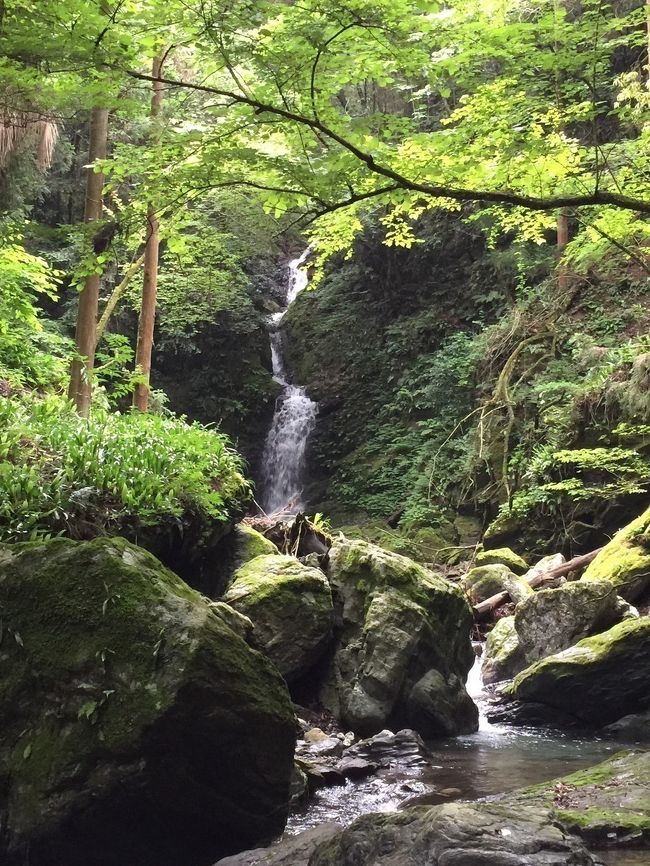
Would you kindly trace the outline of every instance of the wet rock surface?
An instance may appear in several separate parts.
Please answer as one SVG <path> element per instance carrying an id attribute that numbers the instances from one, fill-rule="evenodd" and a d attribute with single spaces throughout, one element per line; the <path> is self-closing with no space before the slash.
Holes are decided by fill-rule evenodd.
<path id="1" fill-rule="evenodd" d="M 318 846 L 309 861 L 311 866 L 420 866 L 424 863 L 434 866 L 551 866 L 592 866 L 597 862 L 587 850 L 581 840 L 553 825 L 548 814 L 541 813 L 534 807 L 513 808 L 496 803 L 452 803 L 428 809 L 414 808 L 395 815 L 369 815 L 361 818 L 340 834 Z"/>

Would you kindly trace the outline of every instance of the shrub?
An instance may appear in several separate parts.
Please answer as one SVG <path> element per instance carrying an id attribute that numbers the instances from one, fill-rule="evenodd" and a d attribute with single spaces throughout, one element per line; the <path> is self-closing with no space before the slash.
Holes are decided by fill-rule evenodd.
<path id="1" fill-rule="evenodd" d="M 240 512 L 249 495 L 249 487 L 241 472 L 241 461 L 225 436 L 197 424 L 187 424 L 183 419 L 134 413 L 121 415 L 96 408 L 90 420 L 81 419 L 64 399 L 52 395 L 41 399 L 33 396 L 0 400 L 0 541 L 19 541 L 57 534 L 80 538 L 154 525 L 166 518 L 215 526 L 226 523 Z"/>

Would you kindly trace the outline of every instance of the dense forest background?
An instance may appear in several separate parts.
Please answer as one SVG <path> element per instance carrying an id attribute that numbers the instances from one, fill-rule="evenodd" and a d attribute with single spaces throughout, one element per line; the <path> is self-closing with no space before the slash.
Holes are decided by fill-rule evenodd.
<path id="1" fill-rule="evenodd" d="M 648 41 L 644 4 L 419 2 L 206 3 L 66 0 L 60 3 L 8 1 L 0 11 L 0 382 L 3 400 L 1 536 L 13 540 L 56 532 L 85 536 L 115 525 L 129 532 L 162 516 L 183 521 L 193 511 L 225 521 L 248 506 L 259 465 L 279 386 L 272 379 L 266 318 L 282 304 L 286 260 L 311 245 L 310 284 L 287 315 L 284 340 L 292 374 L 319 403 L 319 418 L 309 446 L 307 495 L 312 512 L 426 561 L 456 561 L 485 531 L 492 545 L 518 538 L 527 550 L 588 551 L 648 502 L 650 433 L 648 305 Z M 111 471 L 101 439 L 115 424 L 120 442 Z"/>

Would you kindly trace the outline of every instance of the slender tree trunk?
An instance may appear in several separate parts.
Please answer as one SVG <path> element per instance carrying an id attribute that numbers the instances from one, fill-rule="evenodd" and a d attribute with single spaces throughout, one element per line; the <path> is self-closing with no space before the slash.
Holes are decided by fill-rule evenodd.
<path id="1" fill-rule="evenodd" d="M 82 417 L 87 417 L 90 411 L 92 388 L 92 377 L 96 340 L 96 326 L 100 280 L 100 274 L 93 274 L 86 277 L 84 287 L 79 296 L 75 341 L 78 357 L 73 360 L 71 367 L 71 376 L 68 394 Z M 95 161 L 106 157 L 107 147 L 109 110 L 104 108 L 94 108 L 91 113 L 90 128 L 89 161 L 90 167 L 87 171 L 84 223 L 101 220 L 103 208 L 102 193 L 105 179 L 103 173 L 94 171 L 92 167 Z"/>
<path id="2" fill-rule="evenodd" d="M 150 373 L 156 308 L 159 250 L 159 223 L 154 204 L 150 202 L 148 207 L 142 299 L 139 320 L 135 362 L 137 371 L 142 375 L 143 381 L 136 385 L 133 397 L 133 406 L 144 413 L 148 410 Z M 151 105 L 151 116 L 154 123 L 162 111 L 163 89 L 161 82 L 154 81 Z M 162 69 L 162 59 L 160 56 L 153 59 L 152 74 L 154 78 L 160 76 Z M 154 142 L 158 141 L 159 135 L 156 130 Z"/>
<path id="3" fill-rule="evenodd" d="M 133 278 L 144 262 L 144 252 L 127 270 L 119 284 L 115 286 L 99 319 L 96 330 L 96 345 L 100 342 L 115 308 L 125 292 Z"/>
<path id="4" fill-rule="evenodd" d="M 567 266 L 562 260 L 564 250 L 569 240 L 569 215 L 567 209 L 563 209 L 558 213 L 557 228 L 557 249 L 559 262 L 558 277 L 558 284 L 561 289 L 566 289 L 569 283 Z"/>

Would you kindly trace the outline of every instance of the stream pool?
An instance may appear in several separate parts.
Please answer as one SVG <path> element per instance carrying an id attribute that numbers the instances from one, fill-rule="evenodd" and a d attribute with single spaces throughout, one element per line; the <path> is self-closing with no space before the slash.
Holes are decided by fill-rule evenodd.
<path id="1" fill-rule="evenodd" d="M 474 800 L 503 793 L 568 774 L 597 763 L 631 745 L 590 736 L 577 736 L 561 731 L 490 724 L 485 717 L 486 696 L 480 678 L 480 660 L 478 656 L 467 682 L 468 691 L 479 707 L 480 717 L 479 730 L 473 734 L 428 743 L 431 759 L 430 766 L 423 768 L 403 767 L 397 764 L 368 778 L 318 790 L 307 806 L 290 816 L 285 833 L 294 835 L 324 822 L 337 822 L 346 825 L 365 813 L 392 811 L 410 805 L 431 805 L 458 799 Z M 650 866 L 650 851 L 601 851 L 599 855 L 607 866 Z"/>

